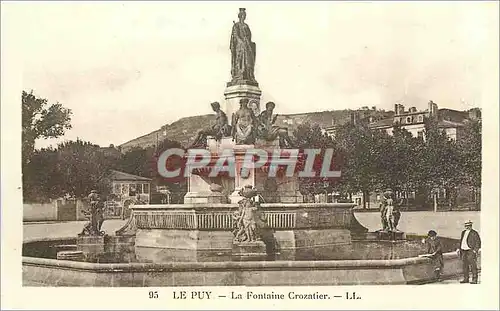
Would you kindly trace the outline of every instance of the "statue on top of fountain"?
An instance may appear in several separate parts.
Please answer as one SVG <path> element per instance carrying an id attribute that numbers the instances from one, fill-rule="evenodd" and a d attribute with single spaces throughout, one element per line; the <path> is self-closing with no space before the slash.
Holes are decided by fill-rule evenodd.
<path id="1" fill-rule="evenodd" d="M 260 210 L 260 204 L 253 199 L 258 193 L 252 186 L 248 185 L 239 190 L 239 194 L 244 198 L 238 202 L 239 206 L 239 210 L 233 215 L 237 228 L 233 231 L 234 237 L 234 241 L 238 243 L 241 242 L 251 242 L 262 241 L 259 229 L 265 227 L 265 219 Z"/>
<path id="2" fill-rule="evenodd" d="M 273 113 L 275 106 L 274 102 L 269 102 L 266 104 L 266 108 L 259 116 L 255 116 L 254 111 L 247 106 L 249 101 L 246 97 L 240 100 L 240 108 L 232 117 L 232 124 L 233 140 L 235 140 L 237 144 L 254 144 L 257 137 L 267 141 L 275 141 L 278 137 L 280 147 L 292 147 L 293 143 L 288 133 L 288 128 L 280 127 L 275 125 L 278 115 Z"/>
<path id="3" fill-rule="evenodd" d="M 206 136 L 213 136 L 216 140 L 220 140 L 222 137 L 230 135 L 231 131 L 231 127 L 228 123 L 228 119 L 226 114 L 221 110 L 219 102 L 214 102 L 210 104 L 213 110 L 216 114 L 216 121 L 214 125 L 210 127 L 200 130 L 191 147 L 206 147 Z"/>
<path id="4" fill-rule="evenodd" d="M 231 61 L 231 71 L 232 81 L 229 83 L 233 85 L 238 84 L 244 84 L 257 85 L 254 75 L 254 71 L 256 55 L 256 44 L 250 40 L 252 35 L 249 26 L 245 23 L 246 15 L 245 7 L 239 9 L 238 17 L 239 21 L 234 23 L 232 29 L 230 41 Z"/>
<path id="5" fill-rule="evenodd" d="M 266 109 L 261 113 L 259 117 L 259 121 L 258 136 L 268 141 L 272 141 L 278 138 L 280 147 L 292 147 L 293 143 L 291 139 L 288 134 L 288 129 L 283 127 L 276 126 L 275 123 L 277 119 L 278 115 L 277 114 L 273 115 L 273 111 L 275 107 L 275 102 L 267 102 L 266 105 Z"/>
<path id="6" fill-rule="evenodd" d="M 232 136 L 234 141 L 238 144 L 242 144 L 247 145 L 255 143 L 256 133 L 256 128 L 258 124 L 258 121 L 252 110 L 248 106 L 249 100 L 246 98 L 242 98 L 240 101 L 240 106 L 239 110 L 235 112 L 232 116 Z"/>
<path id="7" fill-rule="evenodd" d="M 90 205 L 90 209 L 88 211 L 84 210 L 83 212 L 89 221 L 85 226 L 79 236 L 96 236 L 103 235 L 106 233 L 100 230 L 104 221 L 103 208 L 103 204 L 101 198 L 96 190 L 92 190 L 88 197 Z"/>

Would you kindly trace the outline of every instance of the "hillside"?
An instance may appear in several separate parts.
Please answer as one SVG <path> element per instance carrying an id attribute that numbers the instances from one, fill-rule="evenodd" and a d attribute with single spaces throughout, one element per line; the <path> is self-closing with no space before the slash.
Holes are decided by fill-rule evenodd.
<path id="1" fill-rule="evenodd" d="M 124 153 L 134 147 L 146 147 L 155 145 L 157 141 L 167 138 L 178 141 L 185 147 L 192 143 L 198 131 L 202 128 L 209 126 L 215 122 L 215 115 L 202 115 L 182 118 L 176 121 L 150 133 L 131 140 L 119 146 Z M 316 124 L 323 128 L 335 125 L 343 124 L 349 120 L 352 110 L 339 110 L 335 111 L 329 111 L 278 115 L 277 125 L 289 128 L 290 133 L 300 124 L 307 123 Z M 393 112 L 377 110 L 358 110 L 361 118 L 372 116 L 377 119 L 391 116 Z"/>

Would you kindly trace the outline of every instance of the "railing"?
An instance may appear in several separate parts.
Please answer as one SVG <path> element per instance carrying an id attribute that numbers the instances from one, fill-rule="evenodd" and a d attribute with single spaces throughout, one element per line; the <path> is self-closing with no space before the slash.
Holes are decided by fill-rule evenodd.
<path id="1" fill-rule="evenodd" d="M 235 228 L 236 224 L 233 217 L 232 212 L 227 211 L 221 212 L 214 212 L 198 213 L 186 211 L 136 211 L 134 214 L 136 227 L 140 229 L 199 229 L 230 230 Z M 296 224 L 296 214 L 292 212 L 263 212 L 268 228 L 279 229 L 295 228 Z"/>

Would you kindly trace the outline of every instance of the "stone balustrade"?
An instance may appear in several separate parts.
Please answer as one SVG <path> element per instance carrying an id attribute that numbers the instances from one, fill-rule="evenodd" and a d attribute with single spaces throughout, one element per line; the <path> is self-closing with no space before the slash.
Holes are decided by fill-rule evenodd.
<path id="1" fill-rule="evenodd" d="M 133 230 L 140 229 L 223 230 L 229 231 L 234 229 L 236 225 L 233 218 L 233 213 L 239 208 L 234 204 L 185 204 L 181 205 L 143 205 L 133 206 L 131 218 L 123 228 L 116 232 L 121 234 L 134 226 Z M 278 230 L 305 229 L 316 229 L 333 228 L 366 231 L 357 221 L 352 212 L 352 204 L 325 203 L 321 204 L 281 204 L 262 204 L 261 209 L 267 224 L 267 228 Z"/>

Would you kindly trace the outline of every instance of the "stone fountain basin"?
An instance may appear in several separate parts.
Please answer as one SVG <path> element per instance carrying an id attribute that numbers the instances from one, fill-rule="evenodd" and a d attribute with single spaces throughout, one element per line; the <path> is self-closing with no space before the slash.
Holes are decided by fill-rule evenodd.
<path id="1" fill-rule="evenodd" d="M 313 261 L 271 261 L 227 262 L 179 262 L 157 263 L 90 263 L 34 257 L 22 257 L 23 286 L 83 286 L 126 287 L 161 286 L 241 286 L 264 285 L 326 285 L 415 284 L 429 282 L 433 277 L 433 266 L 429 259 L 416 257 L 402 259 L 380 260 L 335 260 Z M 443 278 L 454 277 L 463 272 L 461 261 L 456 252 L 444 253 L 444 265 Z M 25 243 L 65 244 L 72 238 L 60 238 L 29 241 Z"/>
<path id="2" fill-rule="evenodd" d="M 125 226 L 109 237 L 111 253 L 125 252 L 134 255 L 126 260 L 121 259 L 115 263 L 97 263 L 54 259 L 57 247 L 67 250 L 71 244 L 75 244 L 76 237 L 25 241 L 23 248 L 23 285 L 28 286 L 104 286 L 108 287 L 175 286 L 194 286 L 311 285 L 414 284 L 429 282 L 434 278 L 433 266 L 430 259 L 406 255 L 401 259 L 385 259 L 381 256 L 369 259 L 322 258 L 314 256 L 298 260 L 292 255 L 304 249 L 313 250 L 326 246 L 342 248 L 358 241 L 370 242 L 375 236 L 359 223 L 353 213 L 353 204 L 328 203 L 324 204 L 262 204 L 263 212 L 267 214 L 267 222 L 275 237 L 281 252 L 289 252 L 286 257 L 268 261 L 233 261 L 220 258 L 201 261 L 195 256 L 178 256 L 172 261 L 164 255 L 173 251 L 196 253 L 203 251 L 231 252 L 233 224 L 230 215 L 238 206 L 233 204 L 140 205 L 132 207 L 132 215 Z M 444 278 L 456 276 L 462 272 L 462 264 L 457 252 L 444 253 Z M 420 240 L 423 236 L 405 236 L 409 240 Z M 459 245 L 456 239 L 442 238 L 454 245 Z M 455 249 L 450 246 L 447 250 Z"/>

